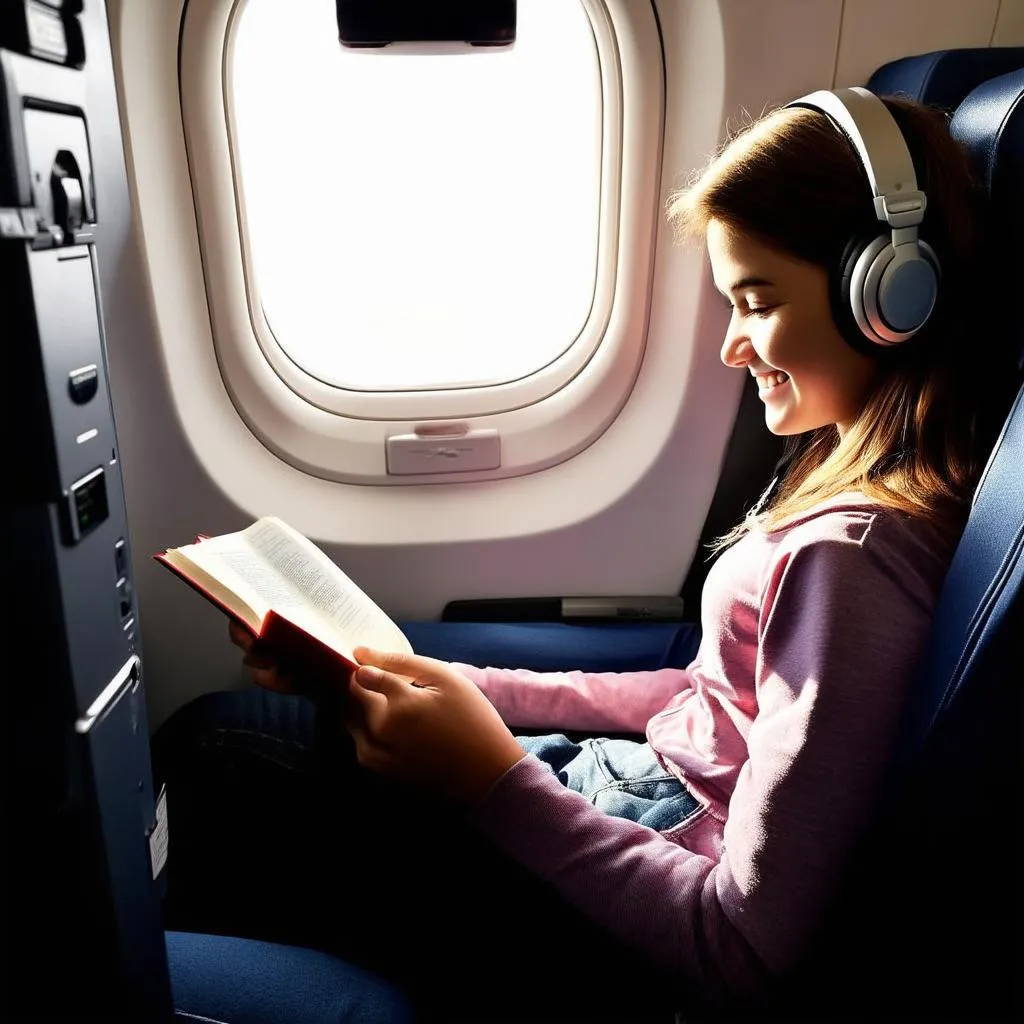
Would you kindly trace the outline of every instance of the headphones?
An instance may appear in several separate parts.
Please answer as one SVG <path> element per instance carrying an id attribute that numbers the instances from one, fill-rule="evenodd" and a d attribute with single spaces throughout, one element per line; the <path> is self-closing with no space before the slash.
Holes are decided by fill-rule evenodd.
<path id="1" fill-rule="evenodd" d="M 925 194 L 918 189 L 912 157 L 898 125 L 881 99 L 862 87 L 817 91 L 789 103 L 787 107 L 808 107 L 826 114 L 853 146 L 869 178 L 877 220 L 889 228 L 869 238 L 852 238 L 842 258 L 835 296 L 839 323 L 850 342 L 859 349 L 878 352 L 878 346 L 894 347 L 914 337 L 927 323 L 937 300 L 940 269 L 934 250 L 917 236 L 927 206 Z"/>

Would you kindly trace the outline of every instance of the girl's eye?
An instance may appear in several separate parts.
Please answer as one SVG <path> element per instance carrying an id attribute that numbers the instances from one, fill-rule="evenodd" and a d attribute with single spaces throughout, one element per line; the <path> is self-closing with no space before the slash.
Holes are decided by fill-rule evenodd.
<path id="1" fill-rule="evenodd" d="M 731 312 L 738 311 L 742 316 L 751 315 L 764 316 L 773 310 L 775 306 L 769 305 L 753 305 L 742 303 L 738 305 L 734 304 L 727 296 L 724 300 L 724 306 Z"/>

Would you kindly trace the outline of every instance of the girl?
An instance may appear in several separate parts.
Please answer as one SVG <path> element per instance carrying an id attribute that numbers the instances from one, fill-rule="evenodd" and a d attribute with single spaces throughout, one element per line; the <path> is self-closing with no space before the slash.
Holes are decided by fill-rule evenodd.
<path id="1" fill-rule="evenodd" d="M 670 1007 L 757 1005 L 804 959 L 884 791 L 884 773 L 937 592 L 958 537 L 992 435 L 980 412 L 996 366 L 979 351 L 987 336 L 966 316 L 978 259 L 976 194 L 966 161 L 940 114 L 905 100 L 885 100 L 908 145 L 928 204 L 921 231 L 942 268 L 936 308 L 913 340 L 887 347 L 867 342 L 841 296 L 840 268 L 851 242 L 880 233 L 864 165 L 848 139 L 822 111 L 796 106 L 775 110 L 737 134 L 668 207 L 680 235 L 706 244 L 713 281 L 731 310 L 720 357 L 755 378 L 769 430 L 795 439 L 787 467 L 752 513 L 726 537 L 704 588 L 701 648 L 687 669 L 614 674 L 548 673 L 475 667 L 361 648 L 357 673 L 336 683 L 342 710 L 320 720 L 343 739 L 311 748 L 309 704 L 258 693 L 213 695 L 178 713 L 158 737 L 158 768 L 181 803 L 168 902 L 170 925 L 264 933 L 273 920 L 275 938 L 329 946 L 390 976 L 446 1019 L 632 1019 Z M 243 841 L 251 863 L 293 870 L 287 898 L 249 910 L 258 878 L 240 868 Z M 290 683 L 243 632 L 231 633 L 264 690 L 289 690 Z M 213 833 L 236 850 L 210 864 Z M 361 769 L 345 753 L 346 731 Z M 252 845 L 258 821 L 267 833 Z"/>

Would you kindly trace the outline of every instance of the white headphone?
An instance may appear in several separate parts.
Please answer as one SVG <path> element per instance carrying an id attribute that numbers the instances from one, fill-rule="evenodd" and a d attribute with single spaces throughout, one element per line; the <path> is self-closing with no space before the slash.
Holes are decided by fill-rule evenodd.
<path id="1" fill-rule="evenodd" d="M 862 87 L 816 91 L 786 105 L 819 109 L 843 132 L 858 155 L 870 181 L 876 218 L 891 229 L 865 241 L 852 240 L 840 271 L 840 302 L 850 310 L 862 337 L 873 345 L 893 346 L 909 340 L 926 324 L 936 304 L 940 267 L 934 251 L 917 236 L 927 205 L 925 194 L 918 189 L 913 162 L 905 140 L 893 116 L 878 97 Z"/>

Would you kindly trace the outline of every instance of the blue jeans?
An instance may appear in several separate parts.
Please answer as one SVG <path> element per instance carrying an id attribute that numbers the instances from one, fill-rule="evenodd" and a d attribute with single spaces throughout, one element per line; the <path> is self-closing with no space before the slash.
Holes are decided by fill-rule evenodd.
<path id="1" fill-rule="evenodd" d="M 674 828 L 699 811 L 699 803 L 679 780 L 664 769 L 649 744 L 626 739 L 588 738 L 577 742 L 561 734 L 538 736 L 518 736 L 519 745 L 546 763 L 565 786 L 578 792 L 608 815 L 629 819 L 659 832 Z"/>
<path id="2" fill-rule="evenodd" d="M 323 729 L 309 700 L 253 690 L 206 694 L 177 711 L 158 731 L 153 742 L 155 778 L 167 785 L 169 848 L 165 923 L 171 931 L 225 935 L 325 951 L 392 984 L 413 1004 L 419 1021 L 650 1021 L 667 1024 L 683 998 L 676 983 L 647 960 L 589 922 L 548 885 L 505 856 L 466 822 L 461 811 L 361 769 L 347 737 Z M 657 814 L 643 793 L 669 785 L 643 768 L 632 779 L 593 788 L 600 801 L 616 800 L 633 815 Z M 523 746 L 558 752 L 559 771 L 581 770 L 587 758 L 568 757 L 570 740 L 522 737 Z M 677 786 L 665 802 L 676 815 L 686 813 L 689 796 Z M 579 752 L 626 750 L 613 744 L 578 745 Z"/>

